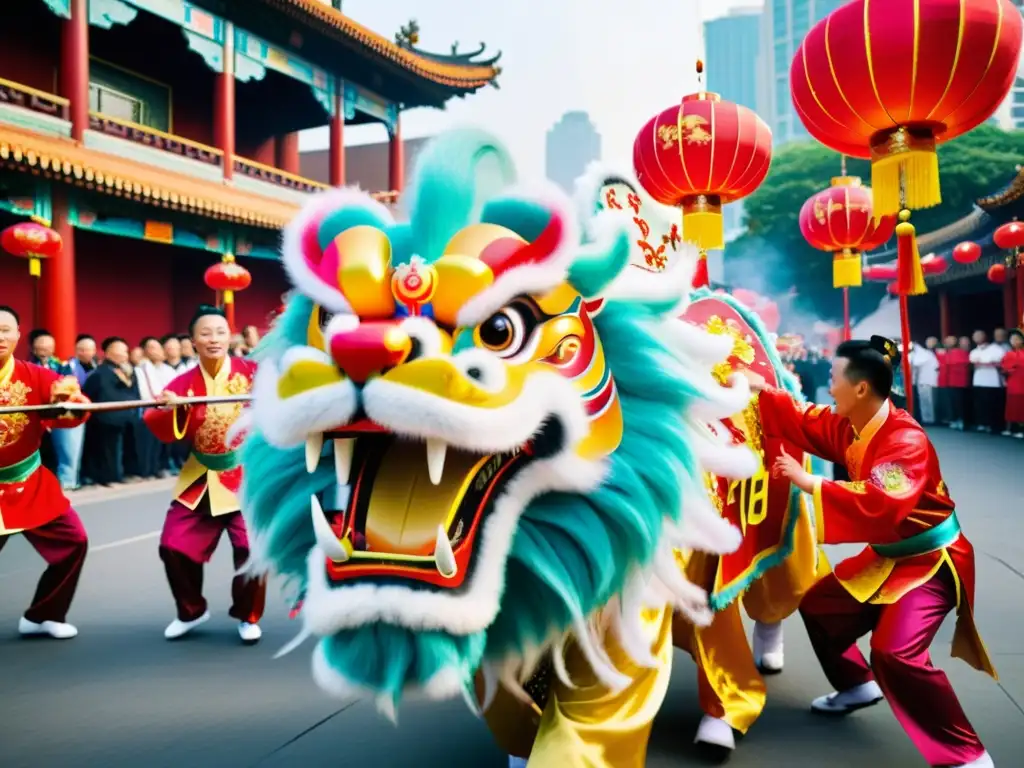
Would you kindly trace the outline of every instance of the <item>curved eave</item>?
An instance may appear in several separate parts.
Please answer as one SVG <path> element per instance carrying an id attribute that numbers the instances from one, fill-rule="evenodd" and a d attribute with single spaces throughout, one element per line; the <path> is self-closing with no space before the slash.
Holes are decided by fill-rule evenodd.
<path id="1" fill-rule="evenodd" d="M 278 7 L 322 34 L 338 41 L 360 47 L 367 55 L 384 58 L 425 82 L 441 86 L 453 96 L 471 93 L 489 84 L 494 84 L 502 69 L 492 64 L 498 59 L 482 62 L 446 61 L 439 57 L 428 57 L 403 47 L 383 36 L 359 24 L 340 12 L 315 0 L 262 0 L 266 3 Z"/>
<path id="2" fill-rule="evenodd" d="M 936 230 L 920 235 L 916 238 L 919 251 L 922 255 L 941 250 L 952 242 L 951 246 L 989 228 L 991 217 L 986 211 L 979 207 L 975 207 L 969 214 L 958 220 Z M 895 259 L 897 255 L 897 248 L 890 248 L 883 251 L 877 251 L 867 256 L 868 263 L 873 264 L 883 263 Z"/>
<path id="3" fill-rule="evenodd" d="M 1018 200 L 1024 197 L 1024 168 L 1018 166 L 1017 174 L 1007 187 L 994 195 L 978 199 L 977 203 L 982 209 L 989 210 L 1005 206 Z"/>

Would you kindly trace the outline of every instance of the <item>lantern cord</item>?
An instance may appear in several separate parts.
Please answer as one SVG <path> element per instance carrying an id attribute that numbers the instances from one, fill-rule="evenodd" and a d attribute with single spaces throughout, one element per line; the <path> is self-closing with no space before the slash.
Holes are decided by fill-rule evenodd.
<path id="1" fill-rule="evenodd" d="M 845 154 L 841 154 L 841 176 L 847 176 L 847 158 Z"/>
<path id="2" fill-rule="evenodd" d="M 845 285 L 842 289 L 843 293 L 843 303 L 844 307 L 843 316 L 844 321 L 843 332 L 843 340 L 848 342 L 851 338 L 851 329 L 850 306 L 849 287 Z"/>
<path id="3" fill-rule="evenodd" d="M 913 416 L 914 410 L 914 395 L 912 371 L 910 360 L 910 329 L 908 300 L 916 274 L 921 272 L 920 260 L 913 226 L 909 221 L 909 213 L 906 209 L 906 172 L 901 165 L 900 172 L 899 194 L 900 204 L 900 222 L 897 226 L 897 258 L 898 276 L 897 285 L 899 297 L 900 322 L 901 326 L 902 369 L 906 411 Z M 919 279 L 923 284 L 923 274 Z"/>

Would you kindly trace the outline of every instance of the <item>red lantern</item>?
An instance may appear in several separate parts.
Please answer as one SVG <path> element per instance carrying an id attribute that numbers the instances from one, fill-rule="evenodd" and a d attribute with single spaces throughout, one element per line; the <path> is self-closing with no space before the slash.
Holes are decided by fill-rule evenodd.
<path id="1" fill-rule="evenodd" d="M 976 262 L 982 255 L 982 247 L 976 243 L 969 241 L 964 241 L 955 246 L 952 252 L 952 256 L 954 261 L 961 264 L 968 264 Z"/>
<path id="2" fill-rule="evenodd" d="M 1018 221 L 1012 221 L 1001 226 L 996 230 L 993 236 L 993 240 L 997 247 L 1004 250 L 1015 250 L 1024 246 L 1024 224 Z"/>
<path id="3" fill-rule="evenodd" d="M 810 31 L 795 54 L 791 69 L 790 85 L 795 109 L 811 136 L 840 153 L 871 160 L 876 214 L 895 214 L 901 209 L 900 186 L 905 181 L 905 207 L 916 210 L 941 203 L 936 145 L 962 134 L 985 122 L 1001 104 L 1015 81 L 1024 25 L 1020 13 L 1011 0 L 968 2 L 961 0 L 852 0 L 833 12 Z"/>
<path id="4" fill-rule="evenodd" d="M 208 268 L 204 276 L 204 281 L 210 289 L 221 293 L 229 325 L 234 331 L 234 293 L 248 288 L 252 281 L 251 275 L 248 270 L 236 263 L 233 254 L 225 254 L 222 261 Z"/>
<path id="5" fill-rule="evenodd" d="M 996 263 L 989 267 L 987 273 L 987 277 L 990 282 L 997 284 L 1002 284 L 1006 282 L 1007 278 L 1007 268 L 1005 264 L 1001 263 Z"/>
<path id="6" fill-rule="evenodd" d="M 54 230 L 35 222 L 23 222 L 9 227 L 0 234 L 0 243 L 5 250 L 15 256 L 28 259 L 30 275 L 36 278 L 41 276 L 41 259 L 56 257 L 61 252 L 63 245 L 61 236 Z"/>
<path id="7" fill-rule="evenodd" d="M 761 118 L 750 109 L 722 99 L 718 94 L 700 91 L 683 97 L 680 104 L 668 108 L 648 121 L 635 138 L 633 154 L 634 168 L 640 184 L 658 203 L 682 208 L 684 239 L 694 243 L 704 252 L 724 247 L 724 227 L 721 213 L 722 205 L 742 199 L 757 189 L 767 175 L 772 160 L 771 131 Z M 706 265 L 703 257 L 695 283 L 706 284 Z"/>
<path id="8" fill-rule="evenodd" d="M 799 218 L 801 232 L 808 243 L 817 249 L 833 253 L 833 284 L 837 289 L 862 286 L 861 252 L 878 247 L 892 236 L 896 225 L 896 216 L 888 216 L 874 219 L 871 190 L 863 186 L 857 177 L 841 176 L 833 178 L 831 187 L 816 194 L 807 200 L 801 210 Z"/>

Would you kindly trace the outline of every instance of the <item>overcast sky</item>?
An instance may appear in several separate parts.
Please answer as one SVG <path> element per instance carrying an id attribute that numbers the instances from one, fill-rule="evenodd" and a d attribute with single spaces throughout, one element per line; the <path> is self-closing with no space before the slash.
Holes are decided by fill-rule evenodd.
<path id="1" fill-rule="evenodd" d="M 433 134 L 451 125 L 474 125 L 494 131 L 511 149 L 524 177 L 543 174 L 545 133 L 565 111 L 587 110 L 602 136 L 604 161 L 628 166 L 635 133 L 649 117 L 697 89 L 694 61 L 702 55 L 702 20 L 725 14 L 732 7 L 757 5 L 759 0 L 428 0 L 343 0 L 344 13 L 389 38 L 413 17 L 421 27 L 419 48 L 446 53 L 457 40 L 462 51 L 475 49 L 482 40 L 490 50 L 502 50 L 500 89 L 487 88 L 463 100 L 453 99 L 446 110 L 414 110 L 403 113 L 403 135 L 408 138 Z M 347 130 L 346 142 L 352 144 L 385 140 L 383 125 Z M 302 148 L 320 148 L 327 145 L 326 128 L 305 133 Z"/>

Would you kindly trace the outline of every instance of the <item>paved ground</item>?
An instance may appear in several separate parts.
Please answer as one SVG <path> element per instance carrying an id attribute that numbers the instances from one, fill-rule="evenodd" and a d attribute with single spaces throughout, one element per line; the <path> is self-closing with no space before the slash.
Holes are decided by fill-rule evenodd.
<path id="1" fill-rule="evenodd" d="M 94 543 L 71 618 L 82 630 L 79 639 L 64 643 L 19 640 L 13 630 L 41 568 L 38 559 L 19 537 L 0 556 L 0 764 L 5 768 L 234 768 L 345 767 L 404 768 L 408 766 L 503 766 L 483 726 L 458 703 L 405 707 L 397 730 L 363 701 L 344 708 L 320 695 L 309 678 L 307 647 L 277 662 L 270 656 L 293 635 L 294 626 L 276 595 L 269 606 L 263 645 L 241 648 L 227 610 L 230 555 L 225 541 L 209 571 L 207 591 L 216 617 L 194 639 L 172 645 L 161 638 L 173 612 L 155 547 L 167 496 L 167 482 L 156 488 L 138 487 L 111 501 L 95 494 L 77 501 Z M 978 551 L 978 619 L 1003 678 L 998 684 L 948 657 L 952 626 L 947 624 L 935 645 L 936 662 L 946 668 L 999 767 L 1024 765 L 1020 752 L 1024 712 L 1024 508 L 1019 482 L 1024 466 L 1024 443 L 1002 438 L 939 432 L 935 436 L 951 492 L 959 503 L 963 522 Z M 787 622 L 787 671 L 771 681 L 768 708 L 730 763 L 736 766 L 865 766 L 901 768 L 923 764 L 884 705 L 839 722 L 820 721 L 807 713 L 808 700 L 827 689 L 798 618 Z M 656 725 L 648 766 L 700 765 L 689 742 L 699 717 L 692 663 L 677 654 L 674 686 Z"/>

